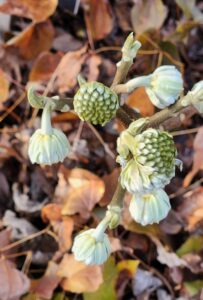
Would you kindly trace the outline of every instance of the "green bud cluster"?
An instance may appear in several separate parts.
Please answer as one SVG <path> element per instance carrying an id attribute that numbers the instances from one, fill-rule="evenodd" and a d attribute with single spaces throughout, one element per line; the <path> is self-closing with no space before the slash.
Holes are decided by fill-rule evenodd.
<path id="1" fill-rule="evenodd" d="M 88 83 L 84 83 L 80 88 L 74 97 L 74 108 L 75 112 L 79 115 L 80 119 L 95 124 L 99 124 L 104 125 L 114 117 L 119 106 L 119 102 L 118 97 L 112 90 L 101 83 L 97 82 L 92 82 Z"/>
<path id="2" fill-rule="evenodd" d="M 142 164 L 153 167 L 154 171 L 153 175 L 155 176 L 158 174 L 163 174 L 169 177 L 174 167 L 174 159 L 176 155 L 176 150 L 174 142 L 171 136 L 166 132 L 157 131 L 153 130 L 147 130 L 137 137 L 139 141 L 137 152 L 138 156 L 137 157 L 137 161 Z"/>

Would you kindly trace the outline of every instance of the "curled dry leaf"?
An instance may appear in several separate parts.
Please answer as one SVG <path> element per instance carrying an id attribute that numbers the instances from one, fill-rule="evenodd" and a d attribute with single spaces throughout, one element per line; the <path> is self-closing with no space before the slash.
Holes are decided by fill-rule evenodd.
<path id="1" fill-rule="evenodd" d="M 2 102 L 3 102 L 8 99 L 9 93 L 9 82 L 6 74 L 1 68 L 0 71 L 0 109 L 4 108 L 2 106 Z"/>
<path id="2" fill-rule="evenodd" d="M 45 222 L 53 222 L 60 221 L 62 217 L 61 212 L 61 206 L 57 204 L 53 203 L 49 203 L 42 208 L 41 213 L 42 220 Z"/>
<path id="3" fill-rule="evenodd" d="M 38 56 L 33 65 L 31 71 L 29 75 L 29 81 L 46 81 L 50 80 L 51 77 L 59 63 L 62 57 L 62 54 L 58 52 L 57 53 L 53 53 L 46 51 L 44 52 L 43 52 Z"/>
<path id="4" fill-rule="evenodd" d="M 185 178 L 183 183 L 184 187 L 187 187 L 190 183 L 195 175 L 196 175 L 198 171 L 203 169 L 203 126 L 201 127 L 200 127 L 196 136 L 194 140 L 194 156 L 192 169 L 187 175 Z"/>
<path id="5" fill-rule="evenodd" d="M 178 257 L 176 253 L 167 251 L 163 245 L 161 243 L 156 237 L 150 234 L 148 235 L 155 244 L 157 248 L 157 255 L 158 253 L 157 259 L 160 263 L 165 264 L 170 268 L 177 267 L 186 267 L 187 265 L 187 263 L 182 259 Z"/>
<path id="6" fill-rule="evenodd" d="M 146 92 L 145 93 L 145 88 L 142 87 L 135 90 L 135 91 L 128 96 L 126 103 L 131 107 L 136 110 L 138 110 L 143 117 L 151 116 L 154 114 L 155 110 L 155 108 L 149 98 Z"/>
<path id="7" fill-rule="evenodd" d="M 139 1 L 134 1 L 135 3 L 134 7 L 132 8 L 131 15 L 131 19 L 134 30 L 137 34 L 141 34 L 151 29 L 159 29 L 162 25 L 167 15 L 167 9 L 165 5 L 164 7 L 162 0 L 157 0 L 145 1 L 137 0 Z"/>
<path id="8" fill-rule="evenodd" d="M 60 264 L 58 269 L 57 274 L 59 277 L 63 278 L 63 280 L 61 284 L 64 290 L 67 291 L 79 293 L 86 292 L 92 292 L 97 290 L 100 285 L 103 281 L 102 275 L 102 271 L 100 266 L 88 266 L 82 263 L 75 260 L 73 255 L 65 254 Z"/>
<path id="9" fill-rule="evenodd" d="M 62 210 L 62 215 L 72 215 L 76 213 L 80 213 L 83 218 L 88 218 L 91 212 L 94 207 L 101 199 L 103 195 L 105 190 L 105 186 L 103 181 L 99 177 L 88 171 L 83 169 L 77 169 L 77 168 L 70 172 L 68 179 L 71 189 L 64 199 L 64 204 Z"/>
<path id="10" fill-rule="evenodd" d="M 93 81 L 97 80 L 97 79 L 99 75 L 99 66 L 101 65 L 102 61 L 102 60 L 101 56 L 93 54 L 94 55 L 91 55 L 87 62 L 89 68 L 88 81 Z"/>
<path id="11" fill-rule="evenodd" d="M 190 231 L 194 230 L 197 225 L 203 220 L 202 218 L 203 214 L 203 187 L 200 187 L 196 189 L 187 193 L 184 197 L 182 204 L 178 207 L 178 211 L 180 215 L 187 224 L 187 229 Z"/>
<path id="12" fill-rule="evenodd" d="M 53 261 L 49 261 L 46 271 L 43 277 L 39 279 L 31 281 L 31 286 L 30 291 L 35 293 L 35 294 L 41 298 L 50 299 L 52 299 L 53 293 L 55 288 L 57 287 L 61 280 L 61 278 L 56 274 L 58 269 L 58 265 L 54 262 Z"/>
<path id="13" fill-rule="evenodd" d="M 62 93 L 66 92 L 70 90 L 76 85 L 77 81 L 77 75 L 78 75 L 85 60 L 87 56 L 87 46 L 85 45 L 84 47 L 76 51 L 72 51 L 65 54 L 62 58 L 57 68 L 56 77 L 56 85 L 58 88 L 60 93 Z"/>
<path id="14" fill-rule="evenodd" d="M 16 300 L 20 299 L 20 297 L 28 291 L 30 286 L 30 282 L 26 275 L 20 271 L 16 269 L 14 265 L 10 262 L 9 261 L 4 259 L 0 259 L 0 299 L 5 300 Z"/>
<path id="15" fill-rule="evenodd" d="M 21 57 L 28 60 L 33 59 L 39 55 L 42 52 L 50 49 L 54 35 L 54 29 L 50 21 L 43 21 L 45 22 L 37 23 L 33 23 L 30 25 L 23 31 L 20 34 L 13 38 L 8 41 L 5 46 L 8 48 L 13 48 L 18 50 Z"/>
<path id="16" fill-rule="evenodd" d="M 58 3 L 58 0 L 42 0 L 38 1 L 34 0 L 7 0 L 5 1 L 0 6 L 0 12 L 2 12 L 8 14 L 15 15 L 23 17 L 32 19 L 33 21 L 40 22 L 45 20 L 54 13 Z"/>
<path id="17" fill-rule="evenodd" d="M 88 33 L 89 37 L 92 43 L 92 39 L 97 40 L 103 39 L 105 37 L 112 31 L 113 25 L 112 11 L 108 0 L 99 0 L 101 1 L 93 0 L 83 0 L 85 13 L 85 20 Z"/>

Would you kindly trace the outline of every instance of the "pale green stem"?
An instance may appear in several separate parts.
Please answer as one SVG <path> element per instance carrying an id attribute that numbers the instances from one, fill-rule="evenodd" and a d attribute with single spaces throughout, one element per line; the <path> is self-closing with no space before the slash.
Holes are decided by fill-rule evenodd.
<path id="1" fill-rule="evenodd" d="M 149 87 L 151 82 L 151 75 L 146 75 L 148 76 L 143 76 L 132 79 L 127 82 L 128 83 L 123 84 L 119 84 L 113 87 L 114 92 L 118 94 L 123 93 L 129 93 L 136 89 L 136 88 L 141 87 Z"/>
<path id="2" fill-rule="evenodd" d="M 51 135 L 53 131 L 53 129 L 51 124 L 51 120 L 52 104 L 50 103 L 46 103 L 46 104 L 43 110 L 41 120 L 41 130 L 42 130 L 44 134 Z"/>
<path id="3" fill-rule="evenodd" d="M 95 229 L 95 230 L 93 234 L 93 235 L 97 241 L 103 240 L 103 235 L 107 228 L 111 219 L 111 217 L 109 216 L 105 216 L 103 220 L 99 223 Z"/>

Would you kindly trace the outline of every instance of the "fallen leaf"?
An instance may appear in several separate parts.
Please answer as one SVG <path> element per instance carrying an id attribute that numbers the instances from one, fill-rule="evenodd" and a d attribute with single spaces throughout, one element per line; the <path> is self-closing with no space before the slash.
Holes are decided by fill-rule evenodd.
<path id="1" fill-rule="evenodd" d="M 33 23 L 30 25 L 23 31 L 15 37 L 9 40 L 6 44 L 6 48 L 13 48 L 18 50 L 20 55 L 21 56 L 25 59 L 29 60 L 33 59 L 39 55 L 42 52 L 50 49 L 54 35 L 54 29 L 50 21 L 43 21 L 45 22 L 37 23 Z"/>
<path id="2" fill-rule="evenodd" d="M 157 290 L 158 287 L 162 286 L 162 284 L 161 280 L 152 274 L 151 272 L 142 270 L 143 269 L 138 268 L 133 279 L 132 286 L 133 290 L 133 294 L 138 297 L 142 295 L 143 298 L 139 298 L 142 299 L 148 299 L 149 295 L 155 290 Z"/>
<path id="3" fill-rule="evenodd" d="M 20 299 L 20 297 L 28 291 L 30 286 L 30 282 L 27 276 L 23 273 L 15 268 L 15 267 L 12 263 L 5 259 L 0 259 L 0 299 L 5 300 L 16 300 Z"/>
<path id="4" fill-rule="evenodd" d="M 154 114 L 155 110 L 155 108 L 149 98 L 146 92 L 144 87 L 137 88 L 134 92 L 129 95 L 126 101 L 126 105 L 127 104 L 134 109 L 140 112 L 140 114 L 144 117 L 151 116 Z"/>
<path id="5" fill-rule="evenodd" d="M 104 193 L 105 189 L 104 183 L 99 177 L 88 171 L 83 169 L 79 169 L 75 168 L 75 169 L 71 171 L 68 180 L 72 188 L 66 196 L 64 200 L 62 211 L 62 215 L 72 215 L 76 213 L 80 213 L 83 218 L 88 218 L 91 212 L 94 207 L 101 199 Z"/>
<path id="6" fill-rule="evenodd" d="M 76 85 L 77 81 L 77 76 L 79 73 L 81 69 L 83 63 L 84 63 L 87 56 L 87 46 L 85 45 L 84 47 L 76 51 L 72 51 L 65 54 L 62 58 L 57 68 L 56 81 L 56 85 L 59 90 L 60 94 L 66 92 L 70 90 Z"/>
<path id="7" fill-rule="evenodd" d="M 57 52 L 58 53 L 53 53 L 46 51 L 44 52 L 43 52 L 38 56 L 33 65 L 31 71 L 29 75 L 29 81 L 41 81 L 45 82 L 49 80 L 57 67 L 63 55 L 61 53 Z"/>
<path id="8" fill-rule="evenodd" d="M 15 239 L 20 239 L 37 232 L 37 229 L 28 221 L 24 218 L 18 218 L 14 212 L 10 210 L 7 210 L 4 215 L 3 220 L 4 225 L 10 227 L 12 230 L 12 238 Z"/>
<path id="9" fill-rule="evenodd" d="M 113 25 L 112 11 L 108 0 L 99 0 L 101 1 L 93 0 L 83 0 L 84 5 L 83 5 L 85 13 L 85 19 L 87 30 L 91 39 L 95 40 L 99 40 L 104 38 L 112 31 Z"/>
<path id="10" fill-rule="evenodd" d="M 102 61 L 102 60 L 101 56 L 94 54 L 95 55 L 91 55 L 89 59 L 86 61 L 88 62 L 86 62 L 89 68 L 88 79 L 87 77 L 88 81 L 96 81 L 99 75 L 99 66 L 101 65 Z"/>
<path id="11" fill-rule="evenodd" d="M 11 240 L 11 232 L 12 232 L 11 228 L 7 228 L 1 231 L 0 232 L 0 248 L 2 248 L 8 245 Z"/>
<path id="12" fill-rule="evenodd" d="M 1 110 L 3 108 L 2 103 L 3 102 L 8 99 L 9 93 L 9 82 L 6 74 L 1 68 L 0 71 L 0 106 Z"/>
<path id="13" fill-rule="evenodd" d="M 144 1 L 140 0 L 136 1 L 131 11 L 131 19 L 134 30 L 138 35 L 152 29 L 160 29 L 167 15 L 167 8 L 162 2 L 162 0 L 158 0 Z"/>
<path id="14" fill-rule="evenodd" d="M 72 218 L 68 217 L 64 217 L 62 221 L 58 222 L 52 222 L 53 229 L 56 234 L 57 234 L 58 238 L 59 250 L 62 252 L 69 250 L 72 244 L 72 234 L 74 226 L 74 223 Z"/>
<path id="15" fill-rule="evenodd" d="M 38 297 L 48 299 L 52 299 L 53 293 L 56 287 L 57 287 L 61 280 L 61 278 L 56 274 L 58 269 L 58 265 L 54 262 L 53 261 L 49 261 L 46 271 L 43 277 L 39 279 L 31 281 L 31 286 L 30 291 L 35 293 Z"/>
<path id="16" fill-rule="evenodd" d="M 160 241 L 155 237 L 150 234 L 149 236 L 151 239 L 155 244 L 157 248 L 157 260 L 161 263 L 166 265 L 170 268 L 177 267 L 186 267 L 187 265 L 187 263 L 182 259 L 178 257 L 176 253 L 167 251 Z"/>
<path id="17" fill-rule="evenodd" d="M 199 128 L 196 136 L 194 140 L 194 146 L 193 144 L 194 152 L 194 156 L 192 169 L 187 175 L 184 180 L 183 185 L 185 187 L 189 186 L 190 183 L 199 170 L 202 170 L 203 168 L 203 126 Z"/>
<path id="18" fill-rule="evenodd" d="M 188 281 L 183 283 L 186 290 L 188 292 L 189 296 L 193 296 L 197 294 L 203 287 L 203 280 L 196 280 L 192 281 Z"/>
<path id="19" fill-rule="evenodd" d="M 18 183 L 14 183 L 12 187 L 13 195 L 13 200 L 15 204 L 15 207 L 16 211 L 21 212 L 34 213 L 40 211 L 44 205 L 48 202 L 48 198 L 44 199 L 42 202 L 38 202 L 30 199 L 28 195 L 29 190 L 27 186 L 27 191 L 26 191 L 23 193 L 20 192 Z"/>
<path id="20" fill-rule="evenodd" d="M 118 182 L 118 178 L 120 173 L 119 168 L 115 168 L 111 173 L 103 176 L 102 179 L 104 181 L 105 187 L 105 192 L 102 198 L 99 203 L 102 207 L 107 205 L 108 204 L 109 204 L 112 199 L 114 193 Z"/>
<path id="21" fill-rule="evenodd" d="M 74 292 L 78 293 L 87 292 L 92 292 L 98 289 L 98 288 L 103 281 L 101 267 L 99 266 L 88 266 L 82 263 L 75 260 L 73 255 L 67 254 L 65 254 L 60 264 L 58 269 L 57 274 L 59 277 L 63 278 L 63 280 L 61 284 L 63 289 L 66 291 Z"/>
<path id="22" fill-rule="evenodd" d="M 104 263 L 104 268 L 103 275 L 104 279 L 103 282 L 97 290 L 93 293 L 85 293 L 83 294 L 84 298 L 84 300 L 96 300 L 94 299 L 101 300 L 116 300 L 117 298 L 115 288 L 116 280 L 118 275 L 118 271 L 116 267 L 115 262 L 113 257 L 109 257 L 109 258 L 105 264 Z"/>
<path id="23" fill-rule="evenodd" d="M 194 0 L 175 0 L 176 4 L 183 10 L 184 15 L 187 20 L 191 18 L 198 22 L 202 22 L 203 20 L 203 14 L 199 8 L 200 7 L 196 6 L 196 1 Z"/>
<path id="24" fill-rule="evenodd" d="M 41 212 L 41 216 L 43 221 L 46 222 L 60 221 L 62 219 L 61 210 L 61 206 L 59 204 L 53 203 L 49 203 L 42 208 Z"/>
<path id="25" fill-rule="evenodd" d="M 190 253 L 198 253 L 202 248 L 203 250 L 203 236 L 198 236 L 198 235 L 196 236 L 191 236 L 180 246 L 176 252 L 178 256 L 182 257 L 184 255 Z"/>
<path id="26" fill-rule="evenodd" d="M 183 201 L 179 206 L 178 209 L 179 214 L 187 224 L 187 229 L 190 231 L 194 229 L 198 224 L 198 223 L 202 221 L 203 209 L 203 187 L 199 187 L 185 194 Z"/>
<path id="27" fill-rule="evenodd" d="M 58 3 L 58 0 L 41 0 L 36 2 L 35 0 L 7 0 L 5 1 L 0 6 L 0 12 L 2 12 L 8 14 L 15 15 L 27 18 L 29 18 L 37 22 L 40 22 L 45 20 L 54 13 Z"/>
<path id="28" fill-rule="evenodd" d="M 123 270 L 128 270 L 132 277 L 133 275 L 134 277 L 135 272 L 136 272 L 140 262 L 139 260 L 124 260 L 120 261 L 117 265 L 117 268 L 119 272 Z"/>

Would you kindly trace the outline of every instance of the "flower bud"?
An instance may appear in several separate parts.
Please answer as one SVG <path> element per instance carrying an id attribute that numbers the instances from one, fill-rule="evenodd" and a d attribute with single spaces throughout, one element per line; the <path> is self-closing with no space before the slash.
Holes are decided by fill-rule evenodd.
<path id="1" fill-rule="evenodd" d="M 178 98 L 183 90 L 183 80 L 181 74 L 176 68 L 175 66 L 165 65 L 167 66 L 162 66 L 158 68 L 152 73 L 151 78 L 150 85 L 146 87 L 146 91 L 152 103 L 157 107 L 161 109 L 162 109 L 174 103 Z"/>
<path id="2" fill-rule="evenodd" d="M 148 129 L 142 133 L 134 136 L 130 133 L 131 131 L 130 126 L 128 131 L 128 129 L 122 132 L 117 142 L 117 150 L 119 154 L 116 161 L 119 162 L 122 168 L 120 179 L 121 185 L 131 193 L 140 193 L 158 188 L 162 188 L 167 184 L 168 184 L 175 173 L 175 165 L 179 164 L 176 158 L 176 149 L 171 135 L 163 131 L 152 129 Z"/>
<path id="3" fill-rule="evenodd" d="M 129 61 L 133 61 L 137 53 L 137 52 L 141 46 L 141 43 L 138 41 L 134 39 L 134 35 L 133 32 L 129 34 L 122 48 L 122 61 L 128 62 Z M 118 66 L 120 63 L 119 61 Z"/>
<path id="4" fill-rule="evenodd" d="M 51 108 L 50 103 L 46 104 L 42 114 L 41 129 L 36 130 L 36 131 L 31 137 L 29 143 L 28 154 L 32 163 L 35 163 L 49 165 L 63 161 L 68 154 L 70 150 L 70 146 L 68 141 L 64 133 L 60 130 L 52 128 L 51 123 Z"/>
<path id="5" fill-rule="evenodd" d="M 74 108 L 75 112 L 79 115 L 80 119 L 95 124 L 99 124 L 104 125 L 114 117 L 119 106 L 119 102 L 117 94 L 112 91 L 112 90 L 101 83 L 97 82 L 86 83 L 82 84 L 80 88 L 74 97 Z"/>
<path id="6" fill-rule="evenodd" d="M 108 258 L 110 254 L 111 250 L 110 242 L 107 234 L 104 233 L 109 223 L 109 220 L 103 219 L 95 229 L 91 229 L 83 232 L 77 236 L 74 240 L 74 243 L 72 249 L 73 252 L 76 260 L 81 261 L 88 265 L 99 265 L 104 263 Z"/>
<path id="7" fill-rule="evenodd" d="M 109 205 L 108 208 L 108 210 L 106 214 L 110 219 L 109 224 L 109 228 L 112 229 L 116 228 L 119 224 L 120 222 L 121 212 L 121 208 L 119 206 L 115 205 Z"/>
<path id="8" fill-rule="evenodd" d="M 143 225 L 143 226 L 155 223 L 159 223 L 160 221 L 166 217 L 171 208 L 169 198 L 165 191 L 161 189 L 157 190 L 156 190 L 149 192 L 151 193 L 133 195 L 133 196 L 130 203 L 129 210 L 133 219 L 137 222 Z"/>
<path id="9" fill-rule="evenodd" d="M 193 86 L 193 87 L 191 91 L 189 91 L 185 97 L 184 96 L 182 101 L 183 102 L 181 102 L 183 106 L 186 106 L 191 104 L 196 108 L 199 113 L 203 113 L 203 80 L 198 82 Z"/>

